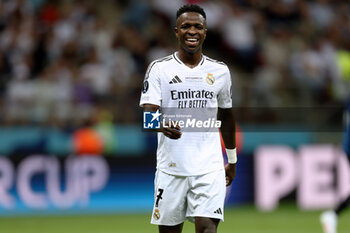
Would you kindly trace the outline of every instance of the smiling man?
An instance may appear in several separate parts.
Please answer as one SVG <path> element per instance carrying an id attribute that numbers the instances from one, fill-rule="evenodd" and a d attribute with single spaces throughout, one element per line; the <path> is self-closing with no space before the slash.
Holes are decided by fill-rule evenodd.
<path id="1" fill-rule="evenodd" d="M 163 125 L 158 129 L 151 130 L 158 132 L 157 167 L 155 182 L 155 199 L 151 223 L 159 225 L 159 233 L 178 233 L 182 232 L 183 223 L 187 218 L 195 223 L 196 233 L 216 233 L 219 221 L 223 219 L 226 187 L 232 183 L 236 170 L 236 162 L 235 125 L 232 112 L 231 79 L 228 67 L 223 63 L 212 59 L 202 54 L 202 46 L 206 36 L 206 15 L 203 9 L 196 5 L 186 5 L 177 10 L 175 33 L 178 40 L 178 51 L 171 55 L 153 62 L 148 67 L 143 85 L 140 103 L 145 113 L 161 111 L 165 116 L 164 112 L 170 109 L 174 115 L 182 115 L 184 110 L 188 113 L 214 112 L 214 117 L 221 122 L 221 133 L 225 144 L 228 157 L 228 163 L 225 167 L 221 149 L 219 130 L 207 130 L 182 128 L 175 122 Z M 204 125 L 204 124 L 192 124 L 198 127 Z"/>

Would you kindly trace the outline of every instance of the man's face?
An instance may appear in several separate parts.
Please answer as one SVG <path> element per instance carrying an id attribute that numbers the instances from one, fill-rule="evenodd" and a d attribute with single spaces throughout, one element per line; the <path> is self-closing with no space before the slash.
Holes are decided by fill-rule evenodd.
<path id="1" fill-rule="evenodd" d="M 177 20 L 175 30 L 176 37 L 177 37 L 181 47 L 183 49 L 187 52 L 193 54 L 199 51 L 201 48 L 207 33 L 206 25 L 206 21 L 204 17 L 198 13 L 194 12 L 187 12 L 180 15 Z"/>

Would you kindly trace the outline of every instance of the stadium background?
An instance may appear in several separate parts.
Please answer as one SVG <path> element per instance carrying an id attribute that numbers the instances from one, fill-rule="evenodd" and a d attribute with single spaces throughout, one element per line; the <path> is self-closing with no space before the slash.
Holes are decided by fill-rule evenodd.
<path id="1" fill-rule="evenodd" d="M 319 232 L 318 211 L 332 207 L 343 194 L 349 191 L 349 167 L 341 165 L 343 160 L 338 161 L 342 132 L 342 116 L 343 104 L 350 90 L 350 4 L 344 0 L 281 0 L 269 1 L 249 0 L 191 1 L 151 0 L 147 1 L 109 0 L 100 1 L 86 0 L 0 0 L 0 7 L 0 178 L 0 220 L 6 232 L 30 232 L 31 227 L 36 232 L 77 232 L 72 225 L 62 231 L 67 215 L 73 225 L 96 223 L 99 229 L 90 228 L 95 232 L 129 232 L 120 228 L 122 223 L 135 224 L 130 219 L 140 219 L 141 229 L 148 229 L 149 213 L 152 208 L 156 142 L 155 135 L 142 132 L 142 114 L 138 104 L 143 77 L 148 64 L 153 60 L 175 52 L 176 42 L 173 32 L 175 9 L 186 3 L 198 3 L 207 11 L 208 31 L 204 52 L 209 56 L 225 62 L 231 69 L 234 85 L 233 96 L 235 113 L 239 127 L 239 165 L 236 180 L 228 192 L 226 221 L 225 225 L 242 232 Z M 282 147 L 284 157 L 276 162 L 280 167 L 259 167 L 257 160 L 261 151 L 267 150 L 269 154 Z M 314 192 L 324 196 L 323 202 L 309 204 L 299 200 L 305 184 L 316 185 Z M 268 183 L 263 188 L 257 183 L 269 168 L 272 181 L 288 181 L 288 188 Z M 283 203 L 281 208 L 272 201 L 265 203 L 261 193 L 274 196 Z M 298 174 L 297 167 L 313 168 L 315 173 Z M 320 150 L 327 153 L 307 162 L 298 158 L 315 157 Z M 325 178 L 312 183 L 313 178 L 321 174 L 328 174 Z M 343 222 L 341 232 L 349 232 L 350 225 Z M 251 219 L 253 223 L 241 221 L 240 216 Z M 282 174 L 293 174 L 289 180 Z M 18 223 L 23 223 L 24 229 L 18 229 Z M 37 216 L 51 216 L 56 222 L 51 219 Z M 297 225 L 306 227 L 294 230 Z M 312 161 L 318 164 L 312 167 Z"/>

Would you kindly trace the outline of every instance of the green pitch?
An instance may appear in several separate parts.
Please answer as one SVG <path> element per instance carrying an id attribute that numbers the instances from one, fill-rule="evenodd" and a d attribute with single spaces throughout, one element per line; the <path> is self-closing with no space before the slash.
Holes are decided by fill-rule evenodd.
<path id="1" fill-rule="evenodd" d="M 70 216 L 28 217 L 20 217 L 0 218 L 0 232 L 7 233 L 157 233 L 157 228 L 149 223 L 149 214 L 128 214 L 124 215 L 102 215 Z M 276 211 L 269 213 L 264 213 L 258 212 L 253 206 L 234 207 L 225 209 L 225 222 L 219 225 L 218 233 L 315 233 L 322 233 L 319 221 L 319 211 L 305 212 L 300 211 L 295 207 L 291 205 L 284 205 L 279 207 Z M 346 212 L 341 217 L 339 221 L 339 233 L 346 233 L 350 232 L 350 212 Z M 194 233 L 194 225 L 189 222 L 185 222 L 183 233 Z"/>

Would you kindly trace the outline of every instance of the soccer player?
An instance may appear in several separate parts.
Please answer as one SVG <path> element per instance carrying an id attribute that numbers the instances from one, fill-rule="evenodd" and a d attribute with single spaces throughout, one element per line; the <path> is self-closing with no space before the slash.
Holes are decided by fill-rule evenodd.
<path id="1" fill-rule="evenodd" d="M 337 231 L 337 226 L 338 218 L 342 212 L 346 209 L 347 209 L 350 204 L 350 193 L 349 196 L 336 207 L 335 210 L 327 211 L 322 213 L 321 216 L 321 222 L 323 229 L 324 233 L 336 233 Z M 350 98 L 349 98 L 346 105 L 345 110 L 345 132 L 343 142 L 343 147 L 349 161 L 350 163 Z"/>
<path id="2" fill-rule="evenodd" d="M 198 130 L 194 132 L 186 129 L 178 124 L 163 124 L 161 128 L 156 130 L 158 132 L 157 169 L 155 179 L 155 199 L 151 223 L 158 225 L 159 233 L 181 233 L 185 219 L 193 220 L 197 233 L 216 233 L 219 222 L 223 218 L 226 187 L 232 183 L 236 172 L 236 163 L 235 126 L 232 110 L 231 79 L 229 69 L 224 63 L 212 59 L 202 54 L 202 46 L 206 36 L 206 15 L 203 9 L 196 5 L 185 5 L 177 11 L 174 31 L 178 41 L 178 49 L 174 54 L 155 61 L 150 64 L 146 73 L 139 105 L 143 107 L 144 114 L 148 112 L 155 112 L 154 118 L 158 117 L 158 110 L 163 113 L 166 108 L 181 112 L 181 110 L 205 111 L 209 109 L 215 109 L 215 118 L 221 122 L 221 132 L 225 145 L 229 164 L 224 165 L 220 142 L 220 134 L 218 129 L 213 131 Z"/>

